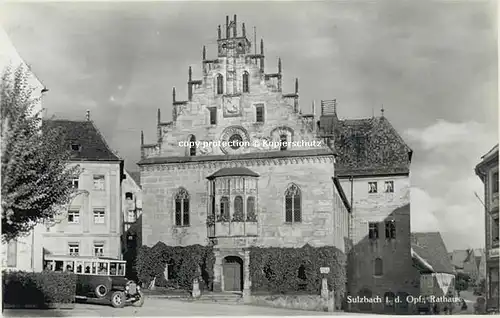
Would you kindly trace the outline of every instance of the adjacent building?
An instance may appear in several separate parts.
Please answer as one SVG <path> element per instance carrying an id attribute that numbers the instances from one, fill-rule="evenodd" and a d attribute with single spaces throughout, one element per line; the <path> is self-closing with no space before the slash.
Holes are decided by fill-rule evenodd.
<path id="1" fill-rule="evenodd" d="M 500 307 L 499 300 L 499 200 L 499 173 L 498 169 L 499 165 L 499 147 L 498 144 L 482 157 L 482 161 L 476 166 L 475 171 L 484 184 L 485 229 L 485 245 L 486 263 L 487 309 L 494 310 L 498 311 Z"/>
<path id="2" fill-rule="evenodd" d="M 127 261 L 127 268 L 126 272 L 128 277 L 134 279 L 136 278 L 135 262 L 137 254 L 137 248 L 142 246 L 142 189 L 140 185 L 140 172 L 125 171 L 125 178 L 122 182 L 122 194 L 123 226 L 122 245 L 123 259 Z"/>
<path id="3" fill-rule="evenodd" d="M 33 89 L 32 96 L 33 100 L 37 100 L 33 108 L 33 114 L 37 114 L 41 115 L 42 107 L 42 97 L 48 90 L 40 81 L 34 73 L 21 57 L 10 40 L 6 32 L 0 26 L 0 78 L 3 79 L 5 74 L 10 74 L 5 80 L 14 81 L 14 75 L 12 72 L 19 68 L 23 68 L 27 75 L 27 82 L 29 87 Z M 12 240 L 6 244 L 2 244 L 2 268 L 16 269 L 21 270 L 30 270 L 34 268 L 34 261 L 32 256 L 37 247 L 37 240 L 35 239 L 40 228 L 37 227 L 25 236 L 20 237 L 16 240 Z M 6 73 L 9 67 L 11 73 Z"/>
<path id="4" fill-rule="evenodd" d="M 455 270 L 448 255 L 447 249 L 439 232 L 420 232 L 411 234 L 411 251 L 415 269 L 414 274 L 419 282 L 419 295 L 428 296 L 432 295 L 436 297 L 445 296 L 455 296 Z M 438 304 L 442 306 L 446 304 Z"/>
<path id="5" fill-rule="evenodd" d="M 351 229 L 352 249 L 349 256 L 348 278 L 348 291 L 350 295 L 371 297 L 377 295 L 384 296 L 387 302 L 380 304 L 365 303 L 361 304 L 352 304 L 351 309 L 370 312 L 391 311 L 407 311 L 408 303 L 393 303 L 395 295 L 406 300 L 406 295 L 417 293 L 419 284 L 414 280 L 410 241 L 410 167 L 412 152 L 382 112 L 381 116 L 361 119 L 338 119 L 336 100 L 322 102 L 320 119 L 318 123 L 319 135 L 334 139 L 334 148 L 337 153 L 335 168 L 335 175 L 339 180 L 352 206 L 352 218 Z"/>
<path id="6" fill-rule="evenodd" d="M 274 73 L 265 72 L 264 44 L 261 40 L 259 53 L 255 53 L 244 26 L 237 24 L 236 15 L 233 21 L 227 20 L 224 35 L 219 25 L 216 57 L 209 58 L 204 48 L 202 59 L 202 79 L 193 79 L 190 67 L 188 73 L 188 100 L 179 101 L 173 89 L 173 122 L 162 122 L 159 111 L 157 121 L 157 138 L 152 145 L 142 144 L 141 177 L 144 212 L 142 216 L 143 244 L 151 246 L 160 241 L 168 245 L 181 246 L 196 244 L 213 244 L 215 251 L 214 290 L 250 292 L 249 257 L 248 246 L 271 247 L 334 246 L 344 253 L 348 236 L 349 213 L 342 190 L 332 179 L 335 175 L 335 153 L 328 144 L 327 140 L 317 135 L 313 108 L 310 114 L 304 114 L 299 107 L 298 79 L 292 92 L 287 93 L 282 83 L 282 65 L 280 59 Z M 231 271 L 223 269 L 231 265 Z M 243 284 L 233 284 L 242 280 Z"/>
<path id="7" fill-rule="evenodd" d="M 468 249 L 464 250 L 455 250 L 450 253 L 450 259 L 457 273 L 463 273 L 468 275 L 473 283 L 479 283 L 481 279 L 484 279 L 486 274 L 484 265 L 485 259 L 484 251 L 481 249 Z"/>

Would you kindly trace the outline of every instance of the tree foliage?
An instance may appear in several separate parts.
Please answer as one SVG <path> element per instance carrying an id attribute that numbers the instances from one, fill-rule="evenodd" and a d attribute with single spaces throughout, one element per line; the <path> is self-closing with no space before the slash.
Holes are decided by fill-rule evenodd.
<path id="1" fill-rule="evenodd" d="M 471 279 L 469 275 L 465 273 L 458 273 L 455 280 L 455 289 L 458 291 L 463 291 L 468 289 L 469 287 L 469 283 Z"/>
<path id="2" fill-rule="evenodd" d="M 144 246 L 139 248 L 136 260 L 136 267 L 139 280 L 144 286 L 148 286 L 155 277 L 157 285 L 163 287 L 170 287 L 187 290 L 191 290 L 194 278 L 200 278 L 200 288 L 205 289 L 210 289 L 213 281 L 213 268 L 215 259 L 212 246 L 191 245 L 189 246 L 167 246 L 163 242 L 159 242 L 152 247 Z M 168 282 L 165 280 L 164 273 L 167 264 L 170 264 L 172 268 L 172 277 Z"/>
<path id="3" fill-rule="evenodd" d="M 1 177 L 2 238 L 4 242 L 26 234 L 38 223 L 51 217 L 70 201 L 74 192 L 71 183 L 72 177 L 79 172 L 79 168 L 75 166 L 71 168 L 67 165 L 71 155 L 69 146 L 64 135 L 48 121 L 42 121 L 40 112 L 36 109 L 41 97 L 35 93 L 35 88 L 31 87 L 29 83 L 30 74 L 26 67 L 21 66 L 17 68 L 7 67 L 2 76 L 0 87 L 1 133 Z"/>

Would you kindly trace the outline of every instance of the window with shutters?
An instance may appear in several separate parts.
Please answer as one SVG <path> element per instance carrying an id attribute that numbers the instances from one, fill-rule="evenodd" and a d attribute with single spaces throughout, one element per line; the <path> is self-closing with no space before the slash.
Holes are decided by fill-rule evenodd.
<path id="1" fill-rule="evenodd" d="M 244 93 L 248 93 L 249 91 L 249 76 L 248 72 L 245 71 L 243 74 L 243 79 L 242 77 L 243 83 L 243 91 Z"/>
<path id="2" fill-rule="evenodd" d="M 291 184 L 287 189 L 285 193 L 285 223 L 291 223 L 300 222 L 302 221 L 301 216 L 301 192 L 297 185 Z"/>
<path id="3" fill-rule="evenodd" d="M 190 198 L 188 192 L 184 188 L 180 188 L 175 196 L 175 222 L 176 226 L 189 226 L 190 220 Z"/>
<path id="4" fill-rule="evenodd" d="M 221 197 L 220 202 L 220 212 L 219 221 L 226 222 L 228 222 L 230 217 L 229 201 L 228 197 Z"/>
<path id="5" fill-rule="evenodd" d="M 247 221 L 252 222 L 256 222 L 255 202 L 255 198 L 253 197 L 248 197 L 247 200 Z"/>
<path id="6" fill-rule="evenodd" d="M 16 267 L 17 265 L 17 240 L 13 239 L 12 239 L 8 242 L 7 247 L 7 267 Z"/>

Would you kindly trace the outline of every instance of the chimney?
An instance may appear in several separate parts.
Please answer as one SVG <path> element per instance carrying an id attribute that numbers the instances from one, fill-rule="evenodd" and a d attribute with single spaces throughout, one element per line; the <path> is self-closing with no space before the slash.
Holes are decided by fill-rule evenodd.
<path id="1" fill-rule="evenodd" d="M 282 73 L 282 69 L 281 58 L 278 58 L 278 73 L 280 74 Z"/>
<path id="2" fill-rule="evenodd" d="M 157 123 L 160 124 L 161 122 L 161 111 L 159 107 L 157 110 Z"/>
<path id="3" fill-rule="evenodd" d="M 202 57 L 203 61 L 206 60 L 206 48 L 207 47 L 203 46 L 203 50 Z"/>
<path id="4" fill-rule="evenodd" d="M 221 27 L 222 26 L 218 25 L 218 40 L 222 39 L 221 38 Z"/>
<path id="5" fill-rule="evenodd" d="M 242 36 L 245 37 L 246 37 L 246 34 L 245 23 L 242 23 Z"/>
<path id="6" fill-rule="evenodd" d="M 229 39 L 230 35 L 229 20 L 229 16 L 226 16 L 226 38 Z"/>
<path id="7" fill-rule="evenodd" d="M 90 110 L 87 110 L 86 113 L 86 120 L 89 121 L 90 121 Z"/>

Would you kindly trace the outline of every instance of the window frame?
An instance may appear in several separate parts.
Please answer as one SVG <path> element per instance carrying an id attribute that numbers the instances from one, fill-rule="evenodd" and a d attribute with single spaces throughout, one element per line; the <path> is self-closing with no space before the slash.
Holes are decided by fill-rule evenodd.
<path id="1" fill-rule="evenodd" d="M 255 105 L 255 122 L 258 123 L 265 123 L 265 107 L 264 103 L 258 103 L 256 104 Z M 260 111 L 260 121 L 259 118 L 259 109 Z"/>
<path id="2" fill-rule="evenodd" d="M 377 194 L 378 192 L 378 182 L 376 181 L 369 181 L 368 184 L 368 194 Z M 371 186 L 374 185 L 374 188 Z M 374 191 L 371 190 L 374 189 Z"/>
<path id="3" fill-rule="evenodd" d="M 210 125 L 217 125 L 217 107 L 208 107 L 209 113 L 209 121 Z"/>
<path id="4" fill-rule="evenodd" d="M 242 92 L 245 93 L 249 93 L 250 91 L 250 82 L 249 84 L 250 79 L 249 72 L 246 71 L 246 69 L 243 73 L 242 78 Z"/>
<path id="5" fill-rule="evenodd" d="M 397 238 L 396 231 L 396 224 L 395 220 L 388 220 L 386 221 L 385 222 L 385 238 L 388 240 L 394 240 Z"/>
<path id="6" fill-rule="evenodd" d="M 79 176 L 73 176 L 71 182 L 73 190 L 74 189 L 79 189 L 79 178 L 80 180 Z"/>
<path id="7" fill-rule="evenodd" d="M 394 181 L 392 180 L 387 180 L 389 181 L 384 181 L 384 193 L 394 193 Z M 388 185 L 390 185 L 390 188 L 388 188 Z M 392 191 L 387 191 L 390 190 Z"/>
<path id="8" fill-rule="evenodd" d="M 380 238 L 380 234 L 379 223 L 377 222 L 369 222 L 368 225 L 368 238 L 371 240 L 377 240 Z M 373 236 L 372 234 L 373 232 Z"/>
<path id="9" fill-rule="evenodd" d="M 303 216 L 302 202 L 303 204 L 302 192 L 299 186 L 294 183 L 288 185 L 285 191 L 284 196 L 284 208 L 285 216 L 284 214 L 285 223 L 288 224 L 302 223 L 303 221 L 302 214 Z M 287 202 L 288 198 L 291 198 L 291 220 L 288 219 L 288 207 Z M 298 197 L 298 204 L 299 206 L 297 210 L 296 206 L 297 202 L 296 201 Z M 297 220 L 297 215 L 298 217 L 299 220 Z"/>
<path id="10" fill-rule="evenodd" d="M 106 183 L 105 185 L 106 180 L 106 176 L 103 174 L 94 174 L 93 177 L 93 191 L 106 191 Z M 100 188 L 96 187 L 96 181 L 98 180 L 102 180 L 102 188 Z"/>
<path id="11" fill-rule="evenodd" d="M 383 260 L 381 257 L 377 257 L 374 259 L 373 268 L 373 276 L 378 277 L 382 277 L 384 274 L 384 267 Z M 380 271 L 377 271 L 377 269 L 380 269 Z M 379 266 L 376 265 L 380 264 L 379 265 Z"/>
<path id="12" fill-rule="evenodd" d="M 81 246 L 79 242 L 68 242 L 68 254 L 71 256 L 79 256 L 80 252 L 80 248 Z M 74 250 L 76 246 L 76 254 L 74 251 L 72 253 L 72 250 Z"/>
<path id="13" fill-rule="evenodd" d="M 191 198 L 188 191 L 182 187 L 175 192 L 173 200 L 174 200 L 174 225 L 177 227 L 189 227 L 191 222 L 190 217 L 191 204 L 190 200 Z M 180 202 L 180 206 L 179 223 L 177 218 L 178 214 L 177 206 L 177 202 Z M 187 213 L 185 210 L 187 202 Z M 186 217 L 187 214 L 187 218 Z M 187 219 L 187 223 L 186 220 Z"/>
<path id="14" fill-rule="evenodd" d="M 93 256 L 98 257 L 103 257 L 104 255 L 105 243 L 103 242 L 94 242 L 93 245 Z M 100 248 L 101 249 L 101 253 L 96 253 L 96 250 Z"/>
<path id="15" fill-rule="evenodd" d="M 216 77 L 215 75 L 216 89 L 216 95 L 223 95 L 224 93 L 224 77 L 221 73 L 217 73 Z"/>
<path id="16" fill-rule="evenodd" d="M 80 210 L 75 208 L 76 209 L 69 209 L 67 213 L 67 223 L 70 224 L 79 224 L 80 222 Z M 76 214 L 76 221 L 69 221 L 70 215 L 73 215 L 74 220 Z"/>
<path id="17" fill-rule="evenodd" d="M 101 224 L 106 224 L 106 209 L 101 207 L 94 207 L 92 208 L 93 216 L 93 223 L 96 224 L 103 225 Z M 96 222 L 96 220 L 101 219 L 101 217 L 100 215 L 102 211 L 102 222 Z M 96 219 L 96 214 L 98 214 L 97 217 Z"/>

